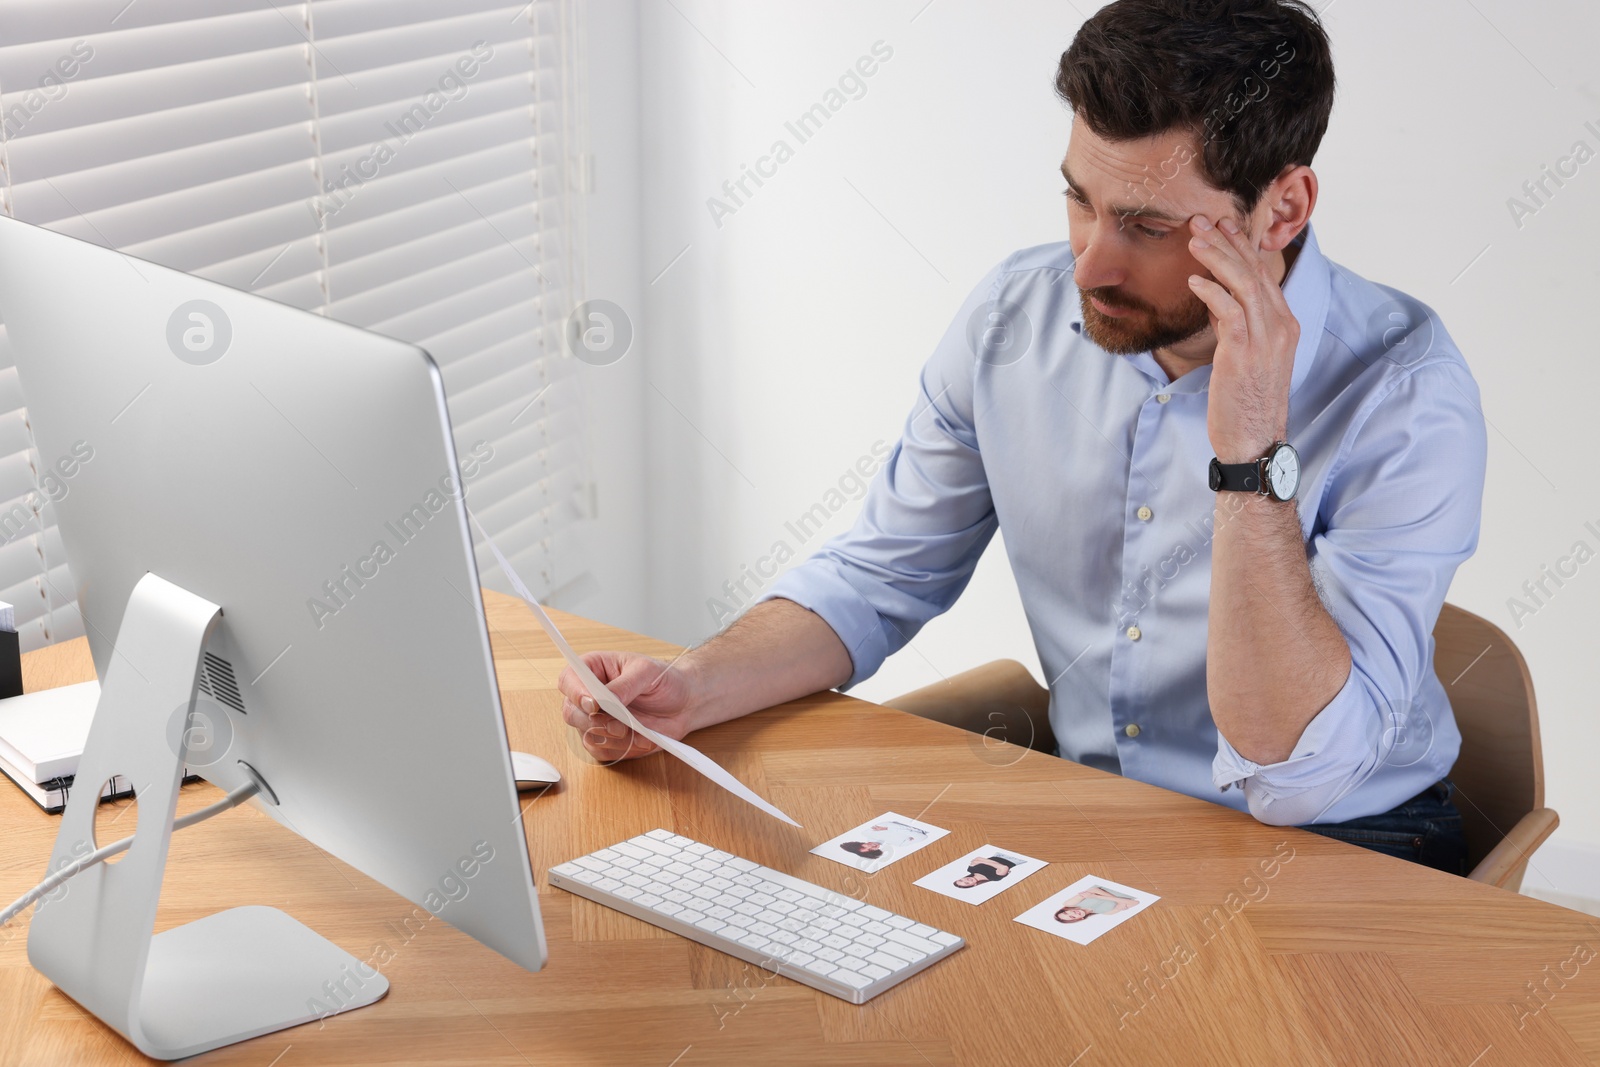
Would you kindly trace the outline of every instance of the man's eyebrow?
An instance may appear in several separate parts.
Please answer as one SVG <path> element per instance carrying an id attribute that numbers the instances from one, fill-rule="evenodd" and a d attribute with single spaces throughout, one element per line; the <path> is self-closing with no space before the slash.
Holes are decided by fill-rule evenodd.
<path id="1" fill-rule="evenodd" d="M 1107 210 L 1125 219 L 1134 218 L 1165 222 L 1176 225 L 1182 225 L 1188 223 L 1189 218 L 1145 205 L 1143 206 L 1114 205 Z M 1062 175 L 1070 189 L 1086 202 L 1088 199 L 1069 173 L 1067 165 L 1064 160 L 1060 168 Z"/>

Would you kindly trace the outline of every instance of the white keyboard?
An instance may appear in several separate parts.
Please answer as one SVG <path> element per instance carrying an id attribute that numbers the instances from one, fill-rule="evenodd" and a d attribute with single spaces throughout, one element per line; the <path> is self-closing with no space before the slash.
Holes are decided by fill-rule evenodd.
<path id="1" fill-rule="evenodd" d="M 964 946 L 962 938 L 664 830 L 658 829 L 549 869 L 550 884 L 859 1005 Z"/>

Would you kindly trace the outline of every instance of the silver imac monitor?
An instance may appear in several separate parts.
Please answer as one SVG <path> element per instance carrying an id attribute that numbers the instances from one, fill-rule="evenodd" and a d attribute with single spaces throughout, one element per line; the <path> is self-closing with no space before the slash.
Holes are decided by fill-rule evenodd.
<path id="1" fill-rule="evenodd" d="M 286 827 L 532 972 L 545 963 L 546 947 L 518 802 L 463 495 L 474 458 L 455 449 L 439 368 L 422 348 L 20 222 L 0 217 L 0 367 L 15 365 L 41 465 L 58 481 L 51 500 L 100 684 L 100 700 L 50 865 L 56 869 L 93 846 L 94 782 L 119 774 L 134 780 L 139 805 L 135 841 L 119 862 L 89 867 L 38 908 L 30 928 L 29 959 L 58 986 L 152 1057 L 174 1059 L 376 1000 L 388 987 L 374 966 L 334 946 L 275 908 L 239 907 L 151 936 L 182 767 L 229 791 L 256 781 L 255 804 Z"/>

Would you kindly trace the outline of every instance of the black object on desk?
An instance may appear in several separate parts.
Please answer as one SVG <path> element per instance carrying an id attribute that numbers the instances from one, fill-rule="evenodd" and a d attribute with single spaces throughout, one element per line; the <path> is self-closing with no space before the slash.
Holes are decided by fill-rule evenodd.
<path id="1" fill-rule="evenodd" d="M 20 658 L 19 634 L 14 630 L 0 630 L 0 699 L 23 695 L 23 685 Z"/>

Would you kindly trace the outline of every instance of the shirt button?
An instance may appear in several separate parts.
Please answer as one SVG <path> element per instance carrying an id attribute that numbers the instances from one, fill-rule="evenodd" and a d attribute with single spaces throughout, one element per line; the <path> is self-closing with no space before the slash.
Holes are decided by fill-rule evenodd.
<path id="1" fill-rule="evenodd" d="M 1142 630 L 1136 625 L 1127 627 L 1126 634 L 1129 639 L 1135 641 L 1139 640 L 1142 635 Z"/>
<path id="2" fill-rule="evenodd" d="M 1158 403 L 1165 404 L 1169 402 L 1171 398 L 1170 394 L 1165 393 L 1161 394 L 1158 394 L 1156 398 Z"/>
<path id="3" fill-rule="evenodd" d="M 1141 732 L 1141 728 L 1136 724 L 1128 724 L 1124 729 L 1125 735 L 1130 738 L 1135 738 L 1139 736 Z"/>
<path id="4" fill-rule="evenodd" d="M 1148 505 L 1139 507 L 1136 513 L 1138 518 L 1142 521 L 1149 522 L 1153 516 L 1153 511 Z"/>

